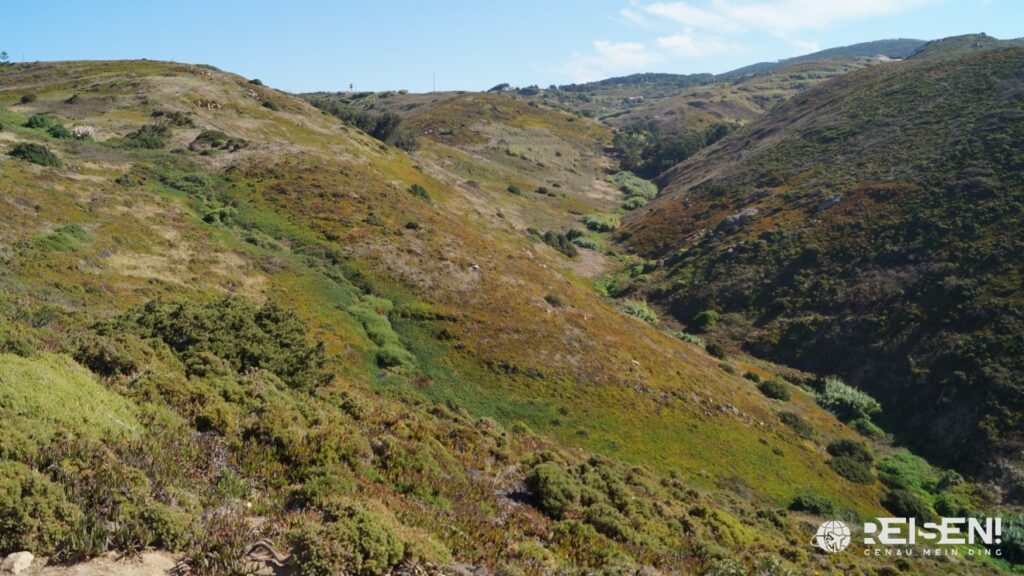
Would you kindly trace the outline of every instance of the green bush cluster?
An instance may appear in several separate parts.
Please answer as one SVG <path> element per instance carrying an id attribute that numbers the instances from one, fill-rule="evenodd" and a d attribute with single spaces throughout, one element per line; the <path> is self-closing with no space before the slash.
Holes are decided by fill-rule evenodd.
<path id="1" fill-rule="evenodd" d="M 573 229 L 564 234 L 550 231 L 545 232 L 541 238 L 544 243 L 554 248 L 569 258 L 574 258 L 578 255 L 578 251 L 573 241 L 583 235 L 581 231 Z"/>
<path id="2" fill-rule="evenodd" d="M 557 519 L 561 518 L 570 508 L 576 504 L 580 496 L 580 485 L 562 467 L 553 462 L 546 462 L 535 467 L 526 478 L 526 485 L 538 508 L 551 517 Z"/>
<path id="3" fill-rule="evenodd" d="M 626 299 L 621 304 L 622 310 L 631 315 L 653 325 L 657 325 L 660 321 L 657 312 L 644 301 Z"/>
<path id="4" fill-rule="evenodd" d="M 249 145 L 246 140 L 239 138 L 234 138 L 219 130 L 203 130 L 189 145 L 189 149 L 193 151 L 220 150 L 230 152 L 234 152 L 245 148 Z"/>
<path id="5" fill-rule="evenodd" d="M 834 515 L 836 510 L 834 503 L 827 498 L 819 495 L 811 494 L 802 494 L 795 497 L 789 505 L 789 509 L 795 511 L 801 511 L 820 516 L 826 517 L 830 517 Z"/>
<path id="6" fill-rule="evenodd" d="M 617 215 L 609 214 L 594 214 L 590 215 L 586 215 L 581 218 L 581 222 L 589 229 L 596 232 L 610 232 L 616 230 L 620 224 L 620 220 Z"/>
<path id="7" fill-rule="evenodd" d="M 424 200 L 429 203 L 432 201 L 426 189 L 420 184 L 414 183 L 408 189 L 409 194 L 420 199 Z"/>
<path id="8" fill-rule="evenodd" d="M 720 315 L 716 310 L 704 310 L 695 315 L 691 322 L 690 328 L 698 332 L 709 332 L 715 328 L 719 319 Z"/>
<path id="9" fill-rule="evenodd" d="M 881 411 L 881 406 L 873 397 L 862 391 L 846 384 L 838 378 L 830 377 L 825 380 L 824 388 L 817 396 L 817 402 L 823 407 L 831 411 L 841 418 L 848 420 L 861 417 L 869 418 Z"/>
<path id="10" fill-rule="evenodd" d="M 406 546 L 396 533 L 392 521 L 377 513 L 368 510 L 358 503 L 345 501 L 333 501 L 327 507 L 323 524 L 307 524 L 291 537 L 299 576 L 333 576 L 339 574 L 351 574 L 359 576 L 380 576 L 386 574 L 404 558 Z"/>
<path id="11" fill-rule="evenodd" d="M 292 387 L 314 387 L 328 382 L 332 376 L 326 368 L 326 357 L 322 343 L 312 345 L 308 342 L 305 325 L 295 313 L 271 303 L 258 307 L 238 298 L 227 297 L 209 303 L 152 301 L 127 313 L 114 324 L 100 327 L 103 333 L 113 333 L 120 329 L 126 329 L 145 338 L 158 338 L 170 347 L 187 365 L 207 354 L 225 362 L 239 375 L 254 369 L 268 370 Z"/>
<path id="12" fill-rule="evenodd" d="M 772 399 L 784 401 L 790 400 L 791 396 L 788 385 L 786 383 L 779 380 L 768 380 L 758 384 L 758 390 L 767 397 Z"/>
<path id="13" fill-rule="evenodd" d="M 796 413 L 790 412 L 782 412 L 778 415 L 781 422 L 792 429 L 798 435 L 804 438 L 809 439 L 814 437 L 815 433 L 813 426 Z"/>
<path id="14" fill-rule="evenodd" d="M 12 157 L 21 159 L 39 165 L 58 168 L 62 166 L 62 161 L 51 151 L 46 146 L 33 143 L 19 143 L 13 147 L 8 154 Z"/>
<path id="15" fill-rule="evenodd" d="M 854 483 L 868 484 L 874 481 L 873 464 L 874 458 L 863 443 L 847 439 L 840 439 L 830 443 L 827 447 L 827 451 L 832 457 L 827 463 L 840 475 Z"/>
<path id="16" fill-rule="evenodd" d="M 163 149 L 171 135 L 171 129 L 167 124 L 161 123 L 145 124 L 126 136 L 124 142 L 127 147 L 145 149 Z"/>

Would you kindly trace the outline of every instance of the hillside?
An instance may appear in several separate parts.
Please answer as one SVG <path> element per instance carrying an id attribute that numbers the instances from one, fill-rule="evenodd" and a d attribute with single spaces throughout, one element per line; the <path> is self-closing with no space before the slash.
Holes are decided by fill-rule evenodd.
<path id="1" fill-rule="evenodd" d="M 682 323 L 691 323 L 699 312 L 713 308 L 724 317 L 715 336 L 757 354 L 822 374 L 837 374 L 876 396 L 885 408 L 881 422 L 901 440 L 935 460 L 990 481 L 1010 503 L 1022 499 L 1021 345 L 1021 244 L 1016 232 L 1021 226 L 1024 49 L 967 37 L 929 43 L 908 61 L 867 68 L 800 93 L 765 116 L 664 174 L 662 195 L 627 219 L 622 236 L 637 252 L 661 263 L 640 291 L 663 305 Z"/>

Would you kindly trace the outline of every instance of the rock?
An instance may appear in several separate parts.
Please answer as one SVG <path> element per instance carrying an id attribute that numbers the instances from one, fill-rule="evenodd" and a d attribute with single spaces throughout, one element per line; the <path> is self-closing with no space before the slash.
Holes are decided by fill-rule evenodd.
<path id="1" fill-rule="evenodd" d="M 828 209 L 838 204 L 842 200 L 843 196 L 842 194 L 834 194 L 827 198 L 816 207 L 815 212 L 820 212 Z"/>
<path id="2" fill-rule="evenodd" d="M 723 230 L 727 230 L 744 225 L 756 217 L 759 213 L 759 208 L 747 208 L 729 216 L 719 223 L 718 229 Z"/>
<path id="3" fill-rule="evenodd" d="M 0 573 L 17 575 L 28 569 L 32 564 L 34 560 L 33 554 L 26 551 L 12 553 L 7 556 L 0 565 Z"/>

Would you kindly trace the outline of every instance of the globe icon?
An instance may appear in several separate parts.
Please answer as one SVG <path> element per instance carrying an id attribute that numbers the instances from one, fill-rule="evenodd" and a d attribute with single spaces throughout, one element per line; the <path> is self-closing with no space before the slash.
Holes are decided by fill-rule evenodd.
<path id="1" fill-rule="evenodd" d="M 851 541 L 851 530 L 844 522 L 836 520 L 830 520 L 825 522 L 819 527 L 811 544 L 829 553 L 835 553 L 846 549 L 849 545 Z"/>

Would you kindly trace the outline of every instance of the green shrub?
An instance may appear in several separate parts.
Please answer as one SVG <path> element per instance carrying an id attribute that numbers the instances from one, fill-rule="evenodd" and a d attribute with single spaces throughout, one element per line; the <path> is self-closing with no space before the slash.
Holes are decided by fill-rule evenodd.
<path id="1" fill-rule="evenodd" d="M 0 461 L 0 555 L 23 550 L 31 550 L 34 554 L 45 555 L 52 554 L 70 534 L 73 527 L 81 521 L 81 512 L 68 501 L 62 489 L 37 472 L 20 463 L 9 461 Z"/>
<path id="2" fill-rule="evenodd" d="M 641 207 L 646 204 L 646 200 L 640 197 L 633 197 L 625 201 L 621 206 L 624 210 L 631 211 Z"/>
<path id="3" fill-rule="evenodd" d="M 653 325 L 657 325 L 660 321 L 656 312 L 644 301 L 630 300 L 626 300 L 621 303 L 622 310 L 629 314 Z"/>
<path id="4" fill-rule="evenodd" d="M 700 332 L 707 332 L 713 330 L 716 326 L 720 316 L 718 312 L 714 310 L 705 310 L 695 315 L 690 326 L 693 330 Z"/>
<path id="5" fill-rule="evenodd" d="M 522 191 L 521 190 L 518 186 L 514 184 L 510 184 L 507 188 L 507 191 L 512 194 L 517 195 L 522 195 Z"/>
<path id="6" fill-rule="evenodd" d="M 672 334 L 677 338 L 683 341 L 703 347 L 705 344 L 704 340 L 700 337 L 686 332 L 678 331 L 673 331 Z"/>
<path id="7" fill-rule="evenodd" d="M 214 149 L 232 152 L 246 148 L 249 144 L 245 139 L 229 137 L 225 132 L 217 130 L 203 130 L 189 145 L 189 149 L 193 151 L 198 151 Z"/>
<path id="8" fill-rule="evenodd" d="M 748 371 L 743 374 L 743 378 L 755 383 L 761 383 L 761 376 L 753 372 Z"/>
<path id="9" fill-rule="evenodd" d="M 792 429 L 796 433 L 800 436 L 809 439 L 813 437 L 815 432 L 813 427 L 805 420 L 797 414 L 792 412 L 783 412 L 778 414 L 781 422 Z"/>
<path id="10" fill-rule="evenodd" d="M 909 490 L 898 489 L 886 491 L 881 503 L 883 506 L 891 512 L 899 516 L 918 519 L 918 524 L 928 521 L 932 521 L 936 519 L 936 515 L 927 502 Z"/>
<path id="11" fill-rule="evenodd" d="M 603 245 L 598 239 L 591 237 L 584 236 L 580 236 L 572 239 L 572 241 L 577 247 L 597 251 L 603 250 Z"/>
<path id="12" fill-rule="evenodd" d="M 201 353 L 209 353 L 225 361 L 239 374 L 255 369 L 268 370 L 290 386 L 302 387 L 319 385 L 332 379 L 326 367 L 326 356 L 322 344 L 309 345 L 305 324 L 295 313 L 270 303 L 258 308 L 241 299 L 227 297 L 210 303 L 187 302 L 173 303 L 156 300 L 128 312 L 119 319 L 118 326 L 135 332 L 144 338 L 162 339 L 187 365 L 189 358 Z"/>
<path id="13" fill-rule="evenodd" d="M 866 484 L 874 482 L 873 465 L 873 457 L 864 444 L 848 439 L 840 439 L 828 444 L 827 451 L 833 457 L 827 462 L 838 474 L 852 482 Z"/>
<path id="14" fill-rule="evenodd" d="M 631 536 L 633 531 L 629 524 L 628 520 L 617 510 L 613 507 L 605 503 L 596 503 L 585 510 L 584 517 L 585 521 L 589 524 L 594 527 L 596 531 L 615 540 L 624 541 L 628 540 Z"/>
<path id="15" fill-rule="evenodd" d="M 262 102 L 263 107 L 275 112 L 280 111 L 280 107 L 274 100 L 267 99 Z"/>
<path id="16" fill-rule="evenodd" d="M 405 545 L 396 533 L 390 520 L 355 503 L 341 502 L 329 506 L 325 513 L 325 524 L 306 524 L 292 536 L 294 560 L 298 576 L 334 576 L 338 574 L 351 574 L 361 576 L 379 576 L 387 573 L 403 559 L 405 552 Z"/>
<path id="17" fill-rule="evenodd" d="M 37 96 L 34 94 L 24 94 L 20 99 L 20 104 L 28 104 L 37 101 Z"/>
<path id="18" fill-rule="evenodd" d="M 125 138 L 125 146 L 132 148 L 149 149 L 161 149 L 166 146 L 166 142 L 171 134 L 171 129 L 165 124 L 148 124 L 142 126 L 137 130 L 128 134 Z"/>
<path id="19" fill-rule="evenodd" d="M 790 400 L 791 396 L 787 383 L 777 380 L 770 380 L 758 384 L 758 390 L 764 395 L 769 398 L 784 401 Z"/>
<path id="20" fill-rule="evenodd" d="M 542 237 L 543 242 L 554 248 L 569 258 L 573 258 L 578 255 L 578 251 L 576 247 L 573 243 L 570 235 L 547 231 Z"/>
<path id="21" fill-rule="evenodd" d="M 73 134 L 68 128 L 61 124 L 54 124 L 47 129 L 47 133 L 52 137 L 58 139 L 70 139 L 75 138 Z"/>
<path id="22" fill-rule="evenodd" d="M 32 143 L 19 143 L 9 152 L 9 156 L 20 159 L 43 166 L 56 167 L 61 167 L 63 162 L 51 151 L 46 146 Z"/>
<path id="23" fill-rule="evenodd" d="M 833 502 L 827 498 L 819 495 L 809 494 L 803 494 L 795 497 L 789 506 L 789 510 L 806 512 L 820 516 L 830 517 L 834 515 L 835 511 L 835 506 Z"/>
<path id="24" fill-rule="evenodd" d="M 706 344 L 705 348 L 708 353 L 712 356 L 723 360 L 726 356 L 726 351 L 724 347 L 720 344 L 716 342 L 711 342 Z"/>
<path id="25" fill-rule="evenodd" d="M 34 129 L 45 129 L 54 124 L 54 119 L 45 114 L 35 114 L 28 119 L 24 125 L 24 127 Z"/>
<path id="26" fill-rule="evenodd" d="M 618 216 L 610 214 L 594 214 L 581 217 L 581 222 L 589 229 L 598 232 L 610 232 L 616 230 L 620 224 L 620 220 Z"/>
<path id="27" fill-rule="evenodd" d="M 631 172 L 627 171 L 621 171 L 608 178 L 611 182 L 618 185 L 620 190 L 628 197 L 634 197 L 646 200 L 650 200 L 657 196 L 658 191 L 657 186 L 653 183 L 637 176 Z"/>
<path id="28" fill-rule="evenodd" d="M 77 224 L 71 224 L 57 229 L 41 236 L 37 239 L 36 244 L 42 249 L 58 251 L 71 251 L 75 250 L 91 239 L 91 235 L 83 228 Z"/>
<path id="29" fill-rule="evenodd" d="M 995 548 L 1001 549 L 1006 560 L 1016 565 L 1024 564 L 1024 514 L 1003 514 L 1003 525 L 1002 542 L 993 546 Z"/>
<path id="30" fill-rule="evenodd" d="M 867 418 L 881 411 L 881 406 L 875 399 L 866 393 L 846 384 L 837 378 L 826 378 L 824 390 L 818 394 L 817 399 L 818 404 L 834 413 L 842 419 L 848 420 L 861 417 Z"/>
<path id="31" fill-rule="evenodd" d="M 580 484 L 557 464 L 553 462 L 547 462 L 536 466 L 526 478 L 526 486 L 538 508 L 552 518 L 559 519 L 576 503 L 580 495 Z"/>
<path id="32" fill-rule="evenodd" d="M 413 184 L 409 187 L 408 191 L 411 195 L 424 200 L 429 203 L 431 199 L 428 193 L 424 187 L 419 184 Z"/>

